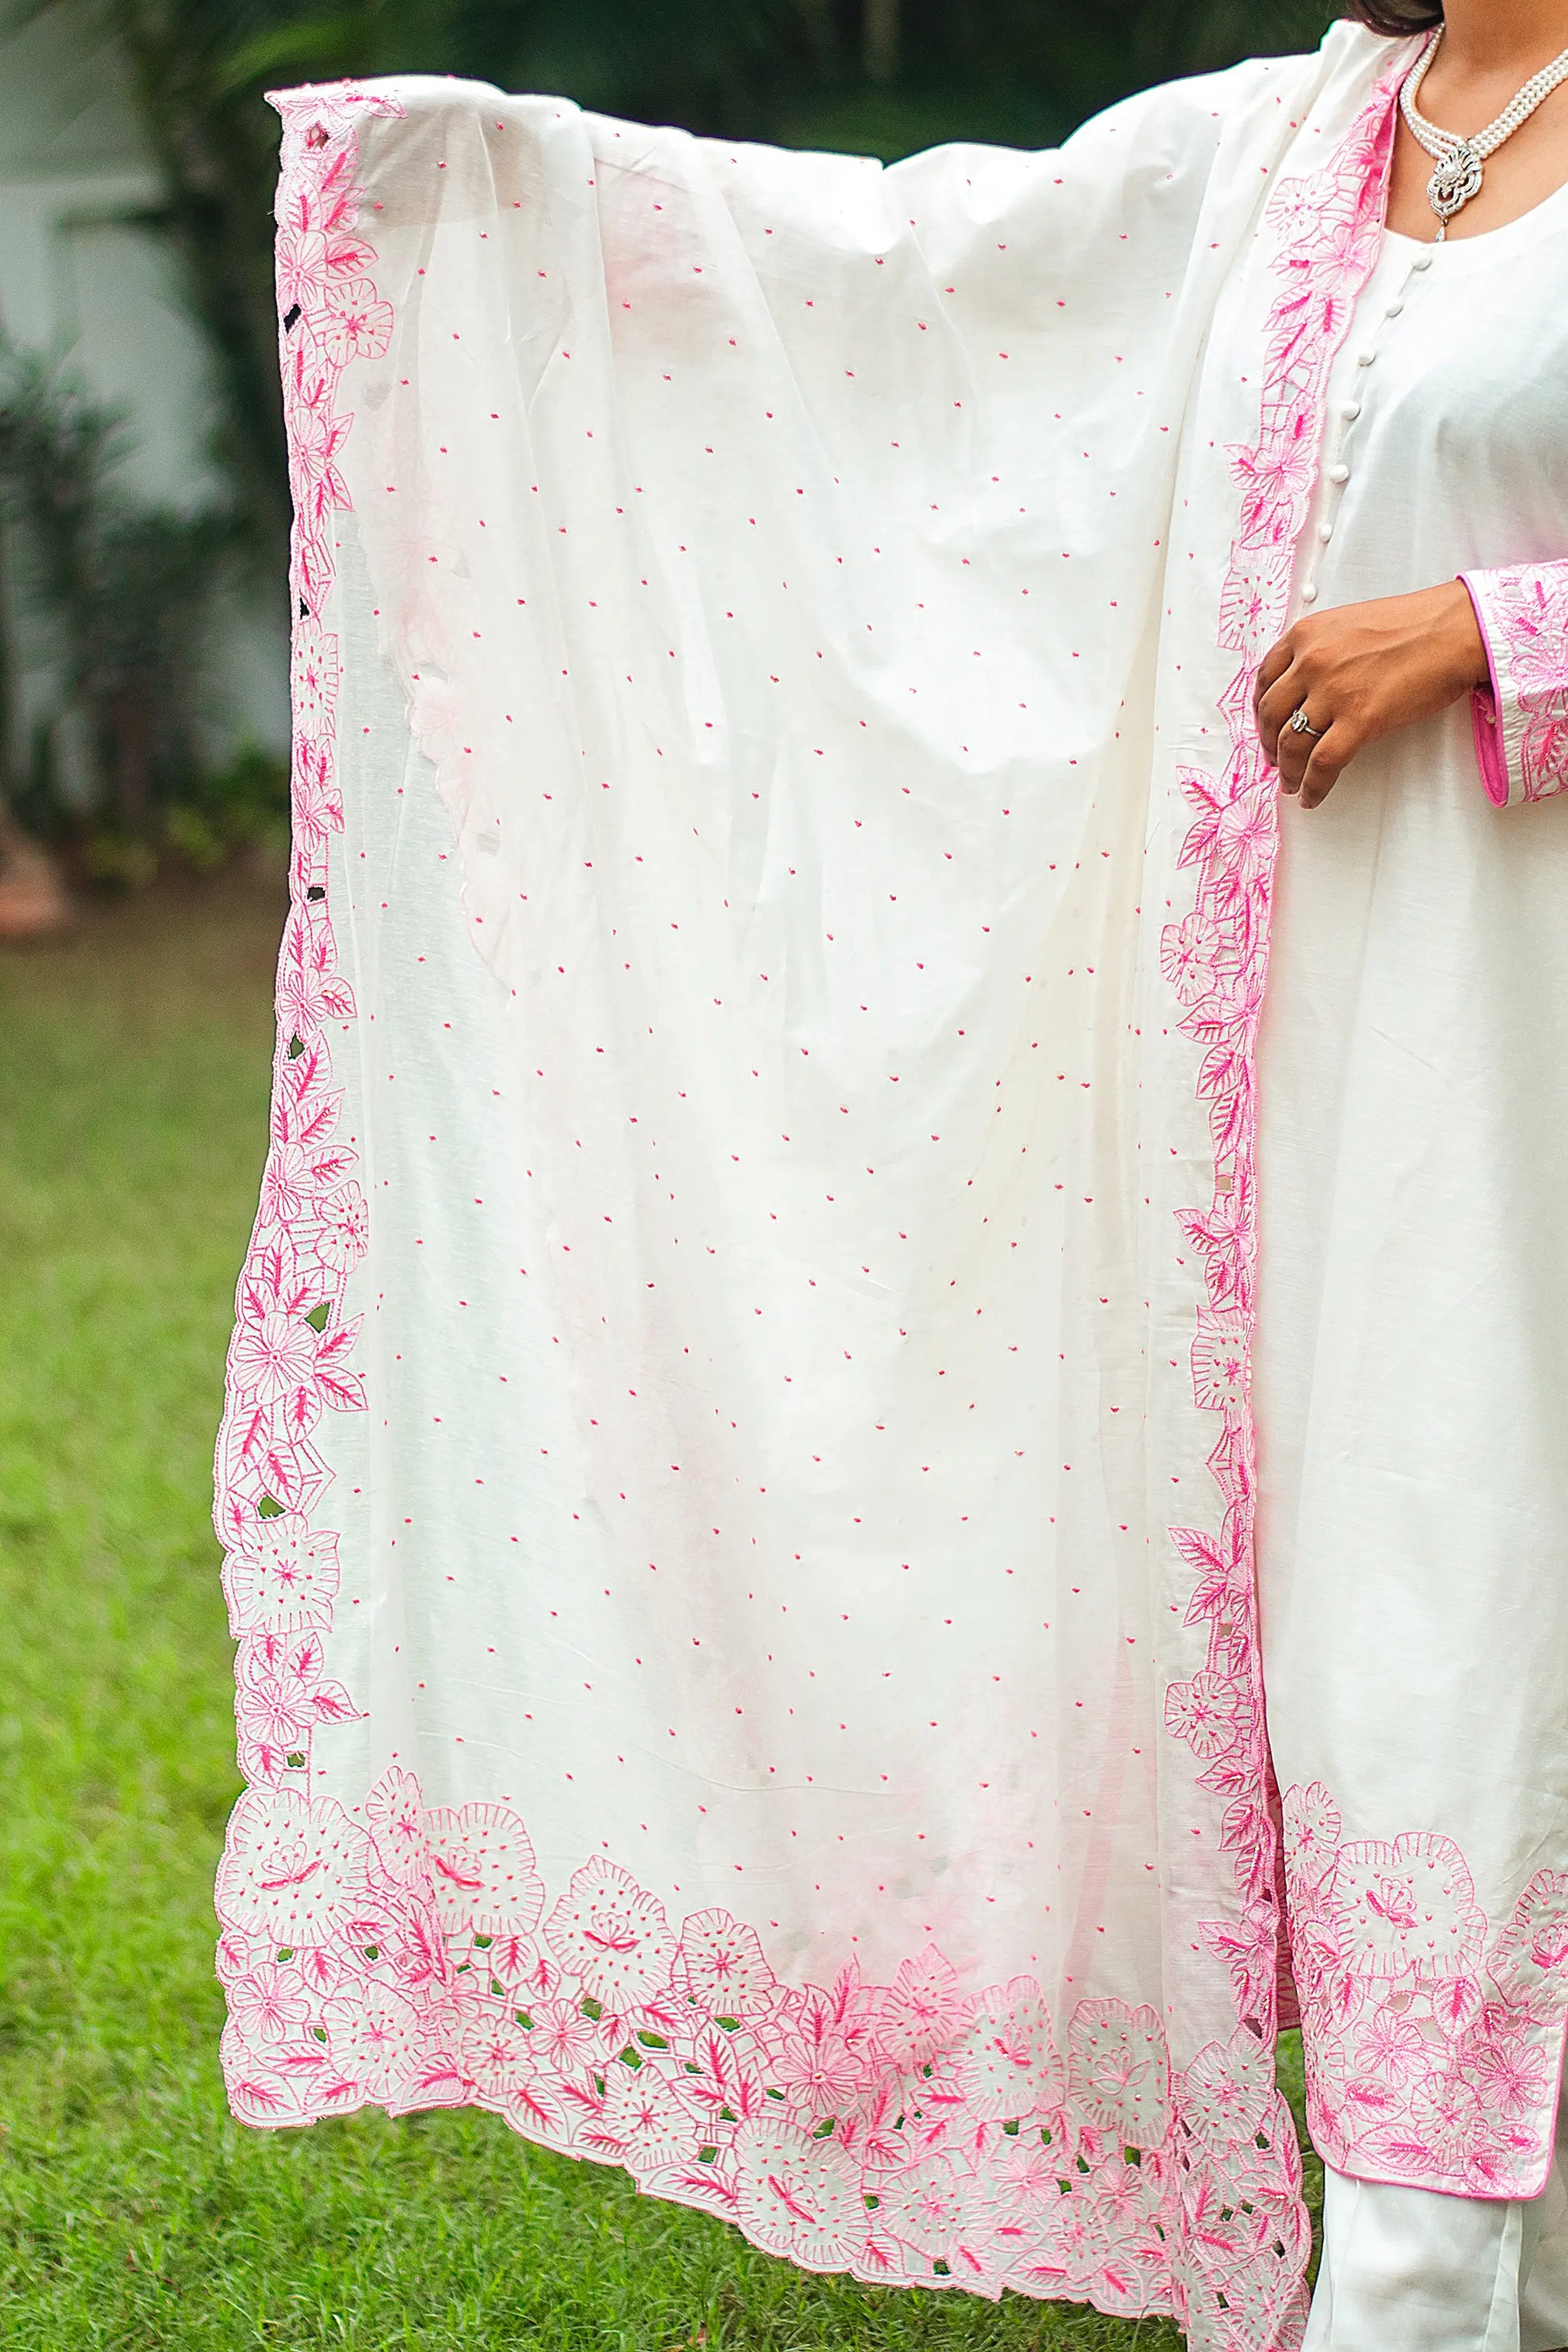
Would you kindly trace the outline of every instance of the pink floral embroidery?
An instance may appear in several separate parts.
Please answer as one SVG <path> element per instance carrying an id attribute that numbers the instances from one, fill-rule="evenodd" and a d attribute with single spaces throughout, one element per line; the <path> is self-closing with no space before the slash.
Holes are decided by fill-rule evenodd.
<path id="1" fill-rule="evenodd" d="M 1451 1839 L 1426 1832 L 1403 1834 L 1391 1843 L 1342 1841 L 1338 1806 L 1321 1783 L 1284 1793 L 1285 1844 L 1296 1973 L 1305 2030 L 1310 2122 L 1325 2160 L 1348 2171 L 1491 2197 L 1527 2196 L 1538 2190 L 1547 2158 L 1540 2120 L 1552 2111 L 1555 2068 L 1568 2008 L 1568 1874 L 1542 1871 L 1529 1884 L 1502 1931 L 1492 1935 L 1464 1858 Z"/>
<path id="2" fill-rule="evenodd" d="M 1378 252 L 1394 120 L 1393 79 L 1381 82 L 1339 150 L 1321 170 L 1278 189 L 1264 219 L 1281 287 L 1268 320 L 1258 444 L 1227 452 L 1241 499 L 1216 635 L 1238 665 L 1220 701 L 1232 745 L 1222 772 L 1184 767 L 1176 779 L 1191 814 L 1179 861 L 1195 883 L 1192 909 L 1164 930 L 1162 961 L 1183 1034 L 1203 1049 L 1197 1092 L 1207 1107 L 1215 1165 L 1211 1202 L 1179 1214 L 1180 1230 L 1207 1278 L 1190 1358 L 1195 1409 L 1219 1421 L 1208 1462 L 1224 1506 L 1220 1530 L 1172 1529 L 1176 1553 L 1195 1575 L 1186 1622 L 1208 1627 L 1205 1665 L 1165 1692 L 1165 1728 L 1187 1744 L 1201 1769 L 1197 1782 L 1223 1805 L 1222 1841 L 1234 1864 L 1237 1914 L 1205 1928 L 1209 1951 L 1228 1968 L 1239 2027 L 1228 2046 L 1200 2052 L 1175 2085 L 1188 2270 L 1177 2315 L 1237 2330 L 1300 2330 L 1309 2241 L 1293 2143 L 1273 2074 L 1280 1933 L 1278 1841 L 1271 1811 L 1253 1564 L 1255 1454 L 1248 1376 L 1257 1255 L 1255 1049 L 1264 987 L 1277 829 L 1276 786 L 1253 727 L 1250 693 L 1257 664 L 1285 625 L 1294 551 L 1312 496 L 1329 369 Z"/>
<path id="3" fill-rule="evenodd" d="M 1490 798 L 1499 803 L 1544 799 L 1568 788 L 1568 564 L 1560 562 L 1479 571 L 1464 575 L 1488 644 L 1492 691 L 1477 696 L 1475 715 L 1478 752 Z"/>
<path id="4" fill-rule="evenodd" d="M 1068 2021 L 1065 2062 L 1037 1979 L 1021 1975 L 971 1997 L 934 1947 L 873 1985 L 850 1962 L 829 1987 L 790 1987 L 776 1975 L 753 1929 L 715 1908 L 672 1924 L 659 1897 L 604 1855 L 586 1863 L 551 1905 L 521 1818 L 498 1803 L 426 1811 L 412 1774 L 394 1766 L 368 1794 L 361 1820 L 292 1786 L 252 1788 L 236 1811 L 219 1887 L 230 2020 L 223 2050 L 232 2104 L 247 2120 L 282 2126 L 374 2103 L 395 2111 L 461 2101 L 489 2106 L 527 2135 L 571 2153 L 626 2166 L 651 2193 L 705 2207 L 795 2263 L 900 2283 L 1084 2296 L 1128 2316 L 1171 2308 L 1170 2235 L 1181 2226 L 1183 2179 L 1168 2149 L 1176 2095 L 1160 2017 L 1111 1999 L 1080 2001 Z M 1263 2053 L 1249 2051 L 1200 2053 L 1191 2077 L 1203 2087 L 1198 2129 L 1228 2101 L 1241 2117 L 1263 2195 L 1277 2124 Z M 1252 2240 L 1237 2255 L 1242 2268 L 1260 2256 Z"/>

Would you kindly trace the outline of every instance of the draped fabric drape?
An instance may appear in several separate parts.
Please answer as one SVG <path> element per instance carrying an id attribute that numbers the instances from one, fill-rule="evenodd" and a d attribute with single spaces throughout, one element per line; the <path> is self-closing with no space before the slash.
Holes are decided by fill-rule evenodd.
<path id="1" fill-rule="evenodd" d="M 1250 671 L 1282 620 L 1337 340 L 1377 247 L 1391 121 L 1389 46 L 1341 26 L 1317 58 L 1264 62 L 1133 100 L 1041 156 L 955 146 L 898 166 L 723 146 L 467 84 L 417 79 L 286 93 L 279 231 L 280 335 L 295 483 L 295 845 L 268 1174 L 241 1291 L 218 1472 L 246 1779 L 219 1881 L 231 2098 L 256 2123 L 464 2102 L 722 2217 L 793 2262 L 878 2281 L 1079 2298 L 1121 2315 L 1173 2310 L 1198 2342 L 1266 2347 L 1299 2332 L 1308 2240 L 1293 2125 L 1274 2081 L 1280 1875 L 1256 1637 L 1247 1364 L 1256 1264 L 1253 1047 L 1266 962 L 1275 799 L 1247 716 Z"/>

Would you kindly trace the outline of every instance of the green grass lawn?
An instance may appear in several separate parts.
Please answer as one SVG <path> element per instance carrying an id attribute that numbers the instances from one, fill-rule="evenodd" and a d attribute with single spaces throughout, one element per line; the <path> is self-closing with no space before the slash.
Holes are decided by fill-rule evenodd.
<path id="1" fill-rule="evenodd" d="M 0 960 L 0 1620 L 6 1674 L 0 1724 L 0 2339 L 5 2352 L 234 2352 L 330 2347 L 371 2352 L 674 2352 L 684 2346 L 801 2352 L 827 2347 L 1166 2352 L 1177 2339 L 1164 2324 L 1133 2328 L 1064 2307 L 874 2290 L 805 2277 L 752 2251 L 724 2224 L 640 2199 L 624 2177 L 531 2149 L 488 2115 L 437 2113 L 397 2122 L 362 2116 L 274 2135 L 239 2127 L 227 2116 L 216 2059 L 222 2009 L 212 1965 L 212 1873 L 235 1793 L 229 1652 L 209 1519 L 211 1464 L 234 1283 L 249 1225 L 264 1142 L 277 904 L 231 887 L 193 886 L 92 914 L 66 945 Z"/>

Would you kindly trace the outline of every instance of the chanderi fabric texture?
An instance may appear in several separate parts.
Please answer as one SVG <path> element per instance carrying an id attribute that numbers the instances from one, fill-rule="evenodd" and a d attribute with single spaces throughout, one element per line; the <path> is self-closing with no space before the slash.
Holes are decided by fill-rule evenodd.
<path id="1" fill-rule="evenodd" d="M 1044 155 L 952 146 L 899 166 L 728 146 L 434 79 L 285 93 L 278 298 L 294 488 L 295 836 L 268 1168 L 240 1294 L 217 1475 L 245 1779 L 218 1881 L 230 2098 L 256 2124 L 464 2103 L 725 2220 L 793 2263 L 883 2283 L 1079 2299 L 1252 2352 L 1299 2337 L 1309 2243 L 1294 2126 L 1275 2082 L 1288 1819 L 1311 2031 L 1412 2023 L 1435 2100 L 1505 2044 L 1541 2056 L 1539 2092 L 1426 2143 L 1423 2185 L 1527 2195 L 1546 2176 L 1563 2009 L 1568 1838 L 1521 1874 L 1468 1823 L 1396 1822 L 1381 1846 L 1307 1770 L 1282 1801 L 1269 1768 L 1254 1570 L 1257 1059 L 1279 819 L 1249 714 L 1252 670 L 1285 621 L 1345 325 L 1378 257 L 1396 79 L 1414 51 L 1341 26 L 1316 57 L 1258 63 L 1131 101 Z M 1553 789 L 1519 651 L 1546 570 L 1501 587 L 1515 651 L 1476 710 L 1502 800 Z"/>

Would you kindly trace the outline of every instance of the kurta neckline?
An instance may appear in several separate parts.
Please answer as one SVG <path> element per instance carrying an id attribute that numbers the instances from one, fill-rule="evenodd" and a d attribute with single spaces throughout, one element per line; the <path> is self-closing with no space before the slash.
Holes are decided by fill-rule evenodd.
<path id="1" fill-rule="evenodd" d="M 1387 243 L 1447 257 L 1446 266 L 1452 267 L 1459 255 L 1476 250 L 1489 256 L 1534 242 L 1560 228 L 1563 215 L 1568 214 L 1568 179 L 1531 209 L 1490 230 L 1437 243 L 1432 239 L 1413 237 L 1386 226 L 1384 233 Z"/>

